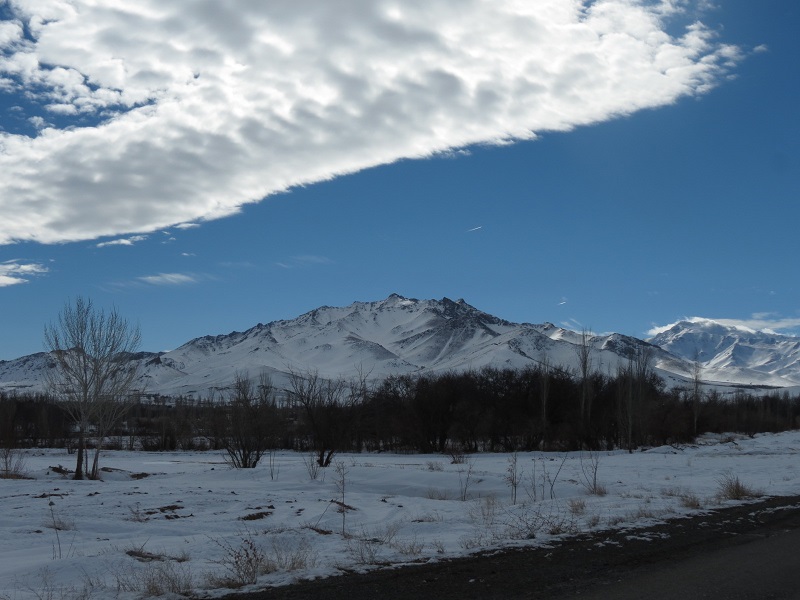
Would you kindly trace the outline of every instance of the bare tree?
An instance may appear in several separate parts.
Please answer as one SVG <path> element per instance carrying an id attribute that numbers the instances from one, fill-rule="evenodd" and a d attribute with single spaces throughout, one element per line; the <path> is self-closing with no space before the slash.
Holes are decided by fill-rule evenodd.
<path id="1" fill-rule="evenodd" d="M 247 374 L 236 373 L 229 405 L 225 407 L 227 414 L 226 433 L 224 439 L 224 446 L 227 453 L 226 462 L 235 468 L 255 468 L 264 454 L 275 445 L 275 433 L 277 417 L 275 394 L 270 377 L 267 373 L 262 373 L 257 387 Z"/>
<path id="2" fill-rule="evenodd" d="M 620 422 L 628 450 L 632 452 L 643 433 L 647 408 L 650 381 L 653 374 L 652 370 L 653 354 L 652 347 L 640 345 L 629 355 L 627 366 L 620 365 L 618 369 L 618 378 L 620 382 L 620 396 L 618 406 Z"/>
<path id="3" fill-rule="evenodd" d="M 548 405 L 550 398 L 550 384 L 552 367 L 548 356 L 545 356 L 540 363 L 539 371 L 540 379 L 541 426 L 541 450 L 546 451 L 549 446 L 549 440 Z"/>
<path id="4" fill-rule="evenodd" d="M 125 413 L 137 374 L 136 363 L 131 360 L 133 353 L 137 351 L 140 343 L 140 330 L 120 315 L 115 308 L 108 312 L 95 308 L 91 300 L 77 297 L 73 303 L 66 303 L 56 320 L 45 326 L 44 335 L 45 346 L 56 363 L 56 369 L 49 371 L 48 384 L 50 391 L 62 399 L 66 410 L 77 428 L 78 442 L 75 479 L 84 479 L 84 455 L 86 451 L 86 439 L 90 426 L 95 426 L 98 441 L 89 478 L 97 479 L 99 455 L 103 439 L 119 422 Z"/>
<path id="5" fill-rule="evenodd" d="M 702 364 L 700 360 L 700 353 L 696 347 L 694 354 L 692 365 L 692 406 L 693 428 L 693 433 L 696 437 L 698 433 L 698 424 L 702 403 Z"/>
<path id="6" fill-rule="evenodd" d="M 579 411 L 580 443 L 582 448 L 587 437 L 588 423 L 590 418 L 593 395 L 591 376 L 593 367 L 591 342 L 593 336 L 590 330 L 583 328 L 580 334 L 580 338 L 575 348 L 577 354 L 580 380 L 580 404 Z"/>
<path id="7" fill-rule="evenodd" d="M 302 408 L 311 434 L 313 446 L 317 456 L 317 462 L 320 467 L 327 467 L 331 464 L 335 451 L 347 443 L 354 423 L 356 409 L 364 400 L 368 391 L 365 374 L 360 373 L 358 377 L 349 383 L 340 378 L 332 380 L 324 379 L 314 370 L 303 373 L 291 369 L 289 381 L 289 400 Z"/>

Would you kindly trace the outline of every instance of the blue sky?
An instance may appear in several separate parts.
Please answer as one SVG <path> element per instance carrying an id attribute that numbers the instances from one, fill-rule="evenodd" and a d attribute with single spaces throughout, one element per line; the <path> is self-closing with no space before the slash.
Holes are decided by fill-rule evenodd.
<path id="1" fill-rule="evenodd" d="M 797 3 L 792 0 L 669 2 L 543 0 L 532 7 L 474 1 L 413 3 L 342 1 L 333 12 L 322 3 L 260 3 L 156 2 L 9 1 L 0 6 L 0 360 L 42 350 L 42 330 L 69 299 L 81 294 L 140 323 L 145 350 L 169 350 L 196 336 L 242 330 L 261 322 L 294 317 L 315 307 L 381 299 L 392 293 L 419 298 L 460 298 L 504 319 L 647 336 L 652 328 L 696 316 L 800 335 L 800 235 L 800 150 Z"/>

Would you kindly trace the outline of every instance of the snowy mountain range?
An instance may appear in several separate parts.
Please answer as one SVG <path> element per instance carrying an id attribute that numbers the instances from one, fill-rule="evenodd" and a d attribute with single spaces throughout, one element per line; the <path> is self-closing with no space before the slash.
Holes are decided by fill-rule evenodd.
<path id="1" fill-rule="evenodd" d="M 290 372 L 317 371 L 322 378 L 350 377 L 362 372 L 377 380 L 391 374 L 417 374 L 478 369 L 488 365 L 499 368 L 522 368 L 547 362 L 551 365 L 576 371 L 582 334 L 550 324 L 511 323 L 481 311 L 460 300 L 416 300 L 394 294 L 378 302 L 357 302 L 345 307 L 320 307 L 294 319 L 259 324 L 246 331 L 196 338 L 172 351 L 160 353 L 142 352 L 131 358 L 141 365 L 141 388 L 152 394 L 198 397 L 225 395 L 236 373 L 256 376 L 267 371 L 278 388 L 285 386 Z M 726 327 L 711 321 L 693 322 L 683 321 L 647 341 L 619 334 L 597 335 L 589 337 L 593 370 L 613 374 L 640 348 L 650 348 L 655 369 L 671 386 L 684 385 L 692 375 L 695 355 L 701 363 L 701 377 L 707 382 L 721 385 L 774 386 L 782 387 L 800 385 L 800 339 Z M 46 370 L 55 366 L 47 353 L 40 353 L 9 361 L 0 361 L 0 390 L 43 391 Z"/>

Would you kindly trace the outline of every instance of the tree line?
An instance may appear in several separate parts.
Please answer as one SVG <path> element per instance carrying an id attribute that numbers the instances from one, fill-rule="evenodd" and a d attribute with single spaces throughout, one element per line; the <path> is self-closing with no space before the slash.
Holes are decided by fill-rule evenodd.
<path id="1" fill-rule="evenodd" d="M 336 451 L 378 451 L 431 453 L 551 450 L 608 449 L 690 443 L 702 432 L 775 432 L 800 427 L 800 396 L 778 391 L 758 396 L 743 390 L 726 399 L 711 390 L 698 398 L 693 388 L 667 389 L 653 370 L 639 370 L 635 361 L 612 376 L 592 372 L 586 377 L 557 368 L 542 366 L 521 370 L 489 368 L 467 372 L 393 376 L 372 385 L 364 378 L 328 380 L 313 372 L 292 372 L 288 388 L 278 391 L 266 375 L 252 380 L 245 374 L 237 375 L 230 393 L 222 397 L 197 400 L 178 397 L 131 398 L 125 405 L 125 415 L 112 427 L 101 432 L 91 420 L 81 428 L 63 401 L 52 395 L 0 394 L 0 444 L 4 447 L 64 447 L 77 450 L 82 435 L 86 447 L 156 450 L 218 450 L 226 452 L 233 467 L 255 466 L 264 453 L 275 448 L 312 452 L 320 466 L 328 466 Z"/>
<path id="2" fill-rule="evenodd" d="M 278 390 L 264 373 L 253 379 L 239 372 L 225 396 L 200 400 L 158 397 L 145 399 L 133 392 L 138 375 L 131 357 L 140 345 L 140 330 L 117 313 L 94 308 L 92 301 L 81 298 L 66 304 L 56 320 L 45 327 L 45 343 L 55 364 L 47 382 L 48 393 L 35 395 L 0 394 L 0 449 L 31 447 L 65 447 L 76 452 L 75 478 L 98 478 L 101 447 L 155 450 L 223 449 L 230 465 L 239 468 L 255 467 L 265 453 L 279 448 L 312 452 L 318 467 L 328 467 L 336 451 L 451 452 L 611 449 L 692 442 L 701 432 L 774 432 L 800 426 L 800 398 L 781 391 L 759 396 L 743 390 L 730 399 L 703 388 L 698 367 L 686 389 L 667 389 L 652 367 L 652 346 L 638 345 L 613 374 L 602 374 L 593 367 L 589 333 L 584 331 L 576 347 L 578 366 L 573 372 L 543 361 L 523 370 L 485 368 L 474 371 L 392 376 L 376 383 L 363 371 L 353 378 L 324 378 L 312 370 L 290 372 L 286 388 Z"/>

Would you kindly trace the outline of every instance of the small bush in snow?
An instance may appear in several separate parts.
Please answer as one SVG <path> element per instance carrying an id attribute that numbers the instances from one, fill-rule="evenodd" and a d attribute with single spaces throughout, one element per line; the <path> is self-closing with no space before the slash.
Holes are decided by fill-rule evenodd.
<path id="1" fill-rule="evenodd" d="M 25 467 L 25 458 L 22 452 L 13 448 L 4 447 L 0 449 L 0 479 L 23 479 L 27 478 Z"/>
<path id="2" fill-rule="evenodd" d="M 265 551 L 259 546 L 251 535 L 247 534 L 241 540 L 237 546 L 225 540 L 213 540 L 223 551 L 223 556 L 215 562 L 224 568 L 224 574 L 220 576 L 210 575 L 208 582 L 212 587 L 219 587 L 236 588 L 255 583 L 259 575 L 266 571 L 267 557 Z"/>
<path id="3" fill-rule="evenodd" d="M 167 594 L 190 595 L 193 589 L 193 579 L 191 571 L 187 566 L 175 564 L 172 560 L 163 562 L 153 562 L 144 567 L 136 568 L 132 567 L 114 574 L 116 582 L 117 592 L 136 592 L 148 597 L 162 596 Z"/>
<path id="4" fill-rule="evenodd" d="M 730 472 L 727 472 L 717 479 L 717 498 L 721 500 L 741 500 L 763 496 L 762 492 L 747 485 L 740 480 L 738 476 Z"/>

